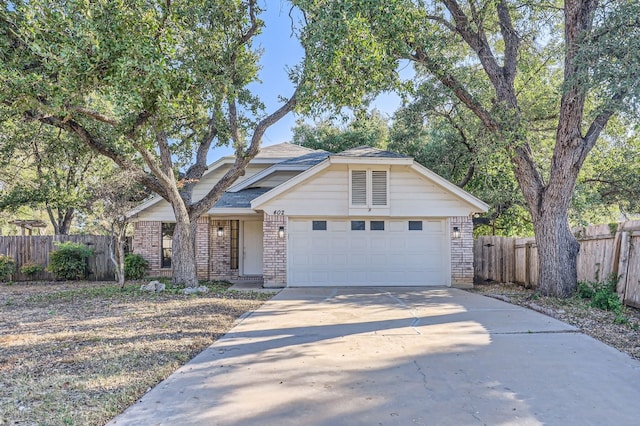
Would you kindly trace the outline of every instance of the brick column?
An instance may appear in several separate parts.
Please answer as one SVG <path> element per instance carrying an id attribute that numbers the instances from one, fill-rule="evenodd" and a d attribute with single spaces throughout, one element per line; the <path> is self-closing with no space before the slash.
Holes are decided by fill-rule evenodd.
<path id="1" fill-rule="evenodd" d="M 474 275 L 473 258 L 473 225 L 471 217 L 464 216 L 462 217 L 451 217 L 449 233 L 451 240 L 451 283 L 452 287 L 465 288 L 472 288 Z M 460 238 L 452 238 L 453 230 L 454 227 L 458 227 L 461 234 Z"/>
<path id="2" fill-rule="evenodd" d="M 210 229 L 208 217 L 202 217 L 197 220 L 196 227 L 195 243 L 196 259 L 196 274 L 199 279 L 209 279 L 209 233 Z"/>
<path id="3" fill-rule="evenodd" d="M 229 279 L 231 275 L 230 265 L 231 261 L 231 226 L 229 220 L 211 220 L 209 224 L 209 279 Z M 218 237 L 218 228 L 223 227 L 223 237 Z"/>
<path id="4" fill-rule="evenodd" d="M 265 214 L 263 224 L 263 240 L 264 244 L 263 251 L 263 271 L 264 287 L 273 287 L 271 288 L 285 287 L 287 283 L 287 220 L 286 216 L 276 216 Z M 279 237 L 279 228 L 283 226 L 285 234 L 283 238 Z"/>

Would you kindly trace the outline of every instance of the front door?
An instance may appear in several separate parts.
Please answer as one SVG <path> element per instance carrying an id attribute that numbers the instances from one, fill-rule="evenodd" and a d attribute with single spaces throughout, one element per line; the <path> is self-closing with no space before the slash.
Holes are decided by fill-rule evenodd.
<path id="1" fill-rule="evenodd" d="M 262 222 L 256 221 L 245 221 L 243 224 L 243 262 L 242 275 L 263 275 L 263 226 Z"/>

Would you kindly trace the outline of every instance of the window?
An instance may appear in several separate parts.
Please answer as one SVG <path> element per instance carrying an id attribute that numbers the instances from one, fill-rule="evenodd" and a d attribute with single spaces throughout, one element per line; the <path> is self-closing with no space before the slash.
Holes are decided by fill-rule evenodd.
<path id="1" fill-rule="evenodd" d="M 385 228 L 384 224 L 385 225 L 384 221 L 371 221 L 370 224 L 370 230 L 375 231 L 383 231 Z"/>
<path id="2" fill-rule="evenodd" d="M 351 196 L 351 206 L 356 207 L 388 207 L 388 170 L 351 170 L 350 192 Z"/>
<path id="3" fill-rule="evenodd" d="M 173 236 L 175 228 L 175 223 L 162 223 L 161 228 L 161 232 L 162 236 L 161 241 L 161 268 L 171 268 L 172 264 L 172 248 Z"/>
<path id="4" fill-rule="evenodd" d="M 359 231 L 361 230 L 365 230 L 365 221 L 351 221 L 351 230 Z"/>
<path id="5" fill-rule="evenodd" d="M 409 221 L 408 224 L 408 229 L 411 230 L 418 231 L 422 231 L 423 229 L 423 225 L 422 221 Z"/>
<path id="6" fill-rule="evenodd" d="M 312 224 L 312 230 L 317 231 L 326 231 L 327 229 L 327 221 L 313 221 Z"/>
<path id="7" fill-rule="evenodd" d="M 239 220 L 231 220 L 230 223 L 230 269 L 238 269 L 239 267 Z"/>

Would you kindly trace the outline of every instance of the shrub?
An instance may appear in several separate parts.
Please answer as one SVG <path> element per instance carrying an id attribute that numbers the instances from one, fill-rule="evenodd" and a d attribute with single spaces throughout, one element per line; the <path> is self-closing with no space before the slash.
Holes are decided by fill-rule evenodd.
<path id="1" fill-rule="evenodd" d="M 0 254 L 0 281 L 8 281 L 15 270 L 15 263 L 13 258 L 9 256 L 3 255 Z"/>
<path id="2" fill-rule="evenodd" d="M 30 276 L 40 272 L 44 269 L 42 265 L 31 262 L 27 262 L 22 265 L 20 269 L 21 273 Z"/>
<path id="3" fill-rule="evenodd" d="M 591 299 L 590 305 L 599 309 L 612 311 L 618 315 L 622 314 L 624 310 L 624 306 L 620 300 L 616 290 L 618 279 L 615 274 L 611 274 L 605 281 L 597 282 L 579 282 L 578 285 L 577 293 L 580 298 L 587 299 Z"/>
<path id="4" fill-rule="evenodd" d="M 85 278 L 88 272 L 88 268 L 87 259 L 93 255 L 93 250 L 82 244 L 70 242 L 64 242 L 62 243 L 56 243 L 57 249 L 51 252 L 49 265 L 46 270 L 53 273 L 57 279 L 77 280 Z"/>
<path id="5" fill-rule="evenodd" d="M 128 279 L 138 280 L 143 278 L 147 269 L 149 265 L 146 259 L 144 259 L 141 255 L 135 254 L 127 254 L 124 261 L 125 277 Z"/>

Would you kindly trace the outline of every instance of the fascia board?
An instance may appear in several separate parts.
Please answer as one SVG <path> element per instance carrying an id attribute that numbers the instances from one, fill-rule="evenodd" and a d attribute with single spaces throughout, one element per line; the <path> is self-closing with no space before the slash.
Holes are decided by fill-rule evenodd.
<path id="1" fill-rule="evenodd" d="M 258 209 L 260 205 L 275 197 L 276 197 L 308 179 L 314 175 L 327 168 L 331 163 L 327 160 L 325 160 L 304 171 L 298 175 L 274 188 L 251 201 L 251 208 Z"/>
<path id="2" fill-rule="evenodd" d="M 438 175 L 434 172 L 414 161 L 411 168 L 443 188 L 444 189 L 456 195 L 475 208 L 480 212 L 484 213 L 488 211 L 490 206 L 478 198 Z"/>

